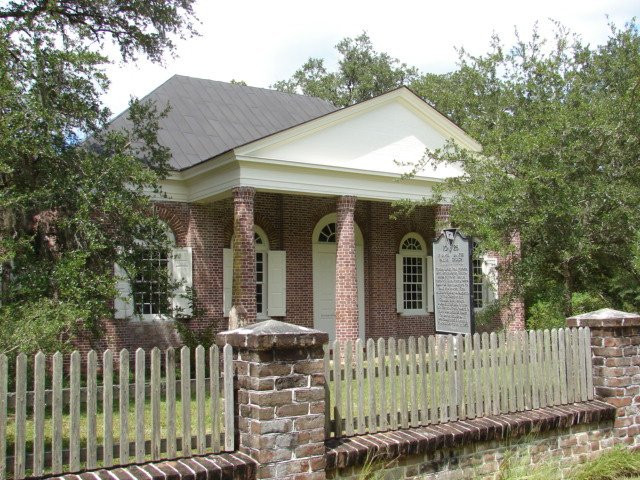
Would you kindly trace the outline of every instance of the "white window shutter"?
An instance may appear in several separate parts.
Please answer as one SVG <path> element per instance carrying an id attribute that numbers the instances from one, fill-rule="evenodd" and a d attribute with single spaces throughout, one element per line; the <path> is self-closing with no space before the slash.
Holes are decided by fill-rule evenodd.
<path id="1" fill-rule="evenodd" d="M 116 289 L 118 293 L 114 301 L 114 319 L 125 319 L 133 316 L 133 301 L 130 281 L 125 270 L 123 269 L 116 263 L 114 266 L 114 274 L 116 278 Z"/>
<path id="2" fill-rule="evenodd" d="M 232 307 L 232 288 L 233 266 L 233 253 L 231 249 L 223 249 L 223 315 L 227 318 Z"/>
<path id="3" fill-rule="evenodd" d="M 286 315 L 286 251 L 269 251 L 267 263 L 267 314 L 271 317 L 281 317 Z"/>
<path id="4" fill-rule="evenodd" d="M 497 266 L 498 262 L 497 258 L 485 256 L 482 263 L 483 283 L 483 306 L 492 302 L 498 298 L 498 277 Z"/>
<path id="5" fill-rule="evenodd" d="M 404 312 L 403 277 L 403 268 L 402 255 L 396 253 L 396 298 L 397 312 L 400 313 Z"/>
<path id="6" fill-rule="evenodd" d="M 426 278 L 427 290 L 427 312 L 434 312 L 434 290 L 433 267 L 433 257 L 429 256 L 426 258 L 427 272 Z"/>
<path id="7" fill-rule="evenodd" d="M 191 302 L 186 298 L 187 292 L 192 286 L 192 247 L 184 247 L 182 248 L 173 248 L 171 254 L 170 266 L 171 268 L 172 280 L 178 284 L 172 299 L 172 305 L 174 310 L 182 315 L 192 315 L 192 309 Z"/>

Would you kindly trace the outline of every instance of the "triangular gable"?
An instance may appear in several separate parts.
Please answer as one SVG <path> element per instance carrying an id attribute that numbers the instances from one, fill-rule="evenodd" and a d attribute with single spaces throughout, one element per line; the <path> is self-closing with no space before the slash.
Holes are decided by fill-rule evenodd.
<path id="1" fill-rule="evenodd" d="M 237 159 L 249 158 L 267 161 L 288 162 L 340 169 L 359 170 L 364 172 L 397 174 L 408 171 L 410 167 L 400 165 L 404 163 L 412 164 L 421 159 L 426 150 L 442 147 L 448 139 L 452 139 L 465 148 L 477 151 L 482 147 L 458 127 L 410 91 L 404 87 L 375 98 L 341 110 L 235 149 Z M 441 166 L 434 170 L 430 167 L 422 171 L 419 176 L 436 179 L 459 175 L 463 172 L 456 166 Z"/>

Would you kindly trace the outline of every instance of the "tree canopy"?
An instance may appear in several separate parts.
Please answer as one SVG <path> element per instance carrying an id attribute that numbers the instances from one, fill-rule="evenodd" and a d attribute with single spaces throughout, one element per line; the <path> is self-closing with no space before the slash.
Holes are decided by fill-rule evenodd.
<path id="1" fill-rule="evenodd" d="M 152 247 L 165 248 L 166 236 L 153 212 L 147 193 L 158 189 L 158 181 L 167 173 L 169 152 L 157 143 L 158 120 L 166 107 L 132 101 L 129 111 L 131 128 L 117 132 L 107 130 L 110 113 L 101 103 L 100 96 L 109 84 L 102 68 L 111 60 L 102 53 L 111 42 L 119 49 L 121 61 L 130 61 L 141 55 L 156 62 L 173 49 L 172 36 L 194 34 L 193 0 L 136 0 L 124 3 L 113 0 L 65 0 L 53 2 L 41 0 L 15 0 L 0 6 L 0 235 L 0 261 L 2 268 L 0 319 L 0 351 L 59 348 L 72 339 L 75 329 L 81 326 L 97 332 L 100 318 L 111 316 L 110 301 L 116 296 L 113 262 L 132 267 L 141 240 Z"/>
<path id="2" fill-rule="evenodd" d="M 506 253 L 512 251 L 510 240 L 514 232 L 520 232 L 523 259 L 514 265 L 516 294 L 524 295 L 530 308 L 545 301 L 532 311 L 551 311 L 560 320 L 577 305 L 590 306 L 603 304 L 633 310 L 640 308 L 640 38 L 637 24 L 633 20 L 621 28 L 611 25 L 610 36 L 603 45 L 590 46 L 557 22 L 553 38 L 543 38 L 536 27 L 528 38 L 518 35 L 514 46 L 507 46 L 495 35 L 486 54 L 475 56 L 461 48 L 457 68 L 446 74 L 425 74 L 383 53 L 375 52 L 366 34 L 355 40 L 346 39 L 337 46 L 339 61 L 337 71 L 329 72 L 322 59 L 310 59 L 289 81 L 277 83 L 278 87 L 321 97 L 341 107 L 364 100 L 404 83 L 484 145 L 479 155 L 450 145 L 438 151 L 425 152 L 424 158 L 415 160 L 415 174 L 427 163 L 461 162 L 466 173 L 439 186 L 437 194 L 453 193 L 452 222 L 479 240 L 483 248 Z"/>
<path id="3" fill-rule="evenodd" d="M 532 306 L 537 301 L 557 301 L 564 316 L 573 313 L 571 298 L 575 292 L 587 292 L 614 307 L 636 310 L 640 304 L 640 275 L 638 251 L 640 239 L 640 38 L 637 25 L 632 21 L 622 29 L 612 25 L 607 43 L 594 47 L 587 45 L 560 25 L 556 25 L 555 36 L 549 40 L 540 37 L 536 29 L 528 40 L 519 38 L 514 46 L 506 48 L 496 36 L 487 55 L 474 56 L 461 50 L 459 69 L 447 75 L 423 77 L 413 88 L 457 122 L 483 145 L 482 154 L 474 154 L 451 146 L 436 152 L 429 152 L 417 166 L 425 162 L 462 162 L 466 175 L 449 181 L 441 188 L 456 193 L 451 215 L 454 222 L 483 241 L 486 247 L 504 251 L 511 232 L 519 231 L 522 242 L 522 258 L 515 273 L 521 291 Z"/>
<path id="4" fill-rule="evenodd" d="M 301 68 L 296 71 L 290 79 L 276 82 L 273 87 L 281 91 L 292 93 L 300 93 L 325 99 L 339 107 L 348 106 L 376 96 L 398 87 L 409 84 L 417 78 L 418 70 L 414 67 L 410 67 L 387 54 L 375 50 L 369 37 L 366 32 L 355 38 L 345 38 L 335 46 L 339 56 L 337 71 L 331 72 L 327 69 L 324 58 L 309 58 Z"/>

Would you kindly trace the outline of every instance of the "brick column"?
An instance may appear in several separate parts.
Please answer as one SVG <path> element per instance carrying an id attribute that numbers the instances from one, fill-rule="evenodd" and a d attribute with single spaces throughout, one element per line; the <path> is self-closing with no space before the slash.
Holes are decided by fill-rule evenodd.
<path id="1" fill-rule="evenodd" d="M 255 263 L 254 218 L 254 203 L 255 189 L 250 187 L 237 187 L 232 190 L 234 211 L 233 266 L 232 305 L 237 309 L 238 327 L 255 322 L 256 316 L 256 295 L 255 284 L 256 280 Z"/>
<path id="2" fill-rule="evenodd" d="M 274 320 L 268 320 L 247 327 L 220 333 L 217 337 L 217 344 L 222 345 L 229 343 L 234 349 L 234 363 L 237 380 L 237 430 L 239 434 L 238 449 L 259 463 L 257 479 L 285 478 L 311 480 L 325 480 L 325 434 L 324 429 L 325 413 L 325 380 L 323 372 L 323 345 L 328 342 L 328 334 L 319 331 Z"/>
<path id="3" fill-rule="evenodd" d="M 589 327 L 591 331 L 591 344 L 592 348 L 594 393 L 596 398 L 612 405 L 617 408 L 617 417 L 614 424 L 614 433 L 618 442 L 633 446 L 640 446 L 640 315 L 608 309 L 600 310 L 580 315 L 566 319 L 569 327 Z"/>
<path id="4" fill-rule="evenodd" d="M 350 196 L 342 196 L 337 199 L 337 247 L 335 293 L 335 312 L 336 338 L 342 340 L 358 338 L 359 334 L 358 289 L 357 280 L 354 216 L 356 197 Z"/>
<path id="5" fill-rule="evenodd" d="M 450 213 L 451 205 L 447 204 L 439 204 L 434 207 L 435 225 L 436 230 L 444 228 L 451 228 Z M 437 237 L 440 232 L 436 231 L 434 236 Z"/>

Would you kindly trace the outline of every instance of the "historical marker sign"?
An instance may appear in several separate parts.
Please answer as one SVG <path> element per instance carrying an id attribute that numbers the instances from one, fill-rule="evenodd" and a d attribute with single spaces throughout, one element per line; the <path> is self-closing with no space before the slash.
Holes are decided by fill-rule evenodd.
<path id="1" fill-rule="evenodd" d="M 470 240 L 462 235 L 455 229 L 446 229 L 438 238 L 433 241 L 433 276 L 436 331 L 440 333 L 454 333 L 469 334 L 474 333 L 474 323 L 472 303 L 472 244 Z"/>

